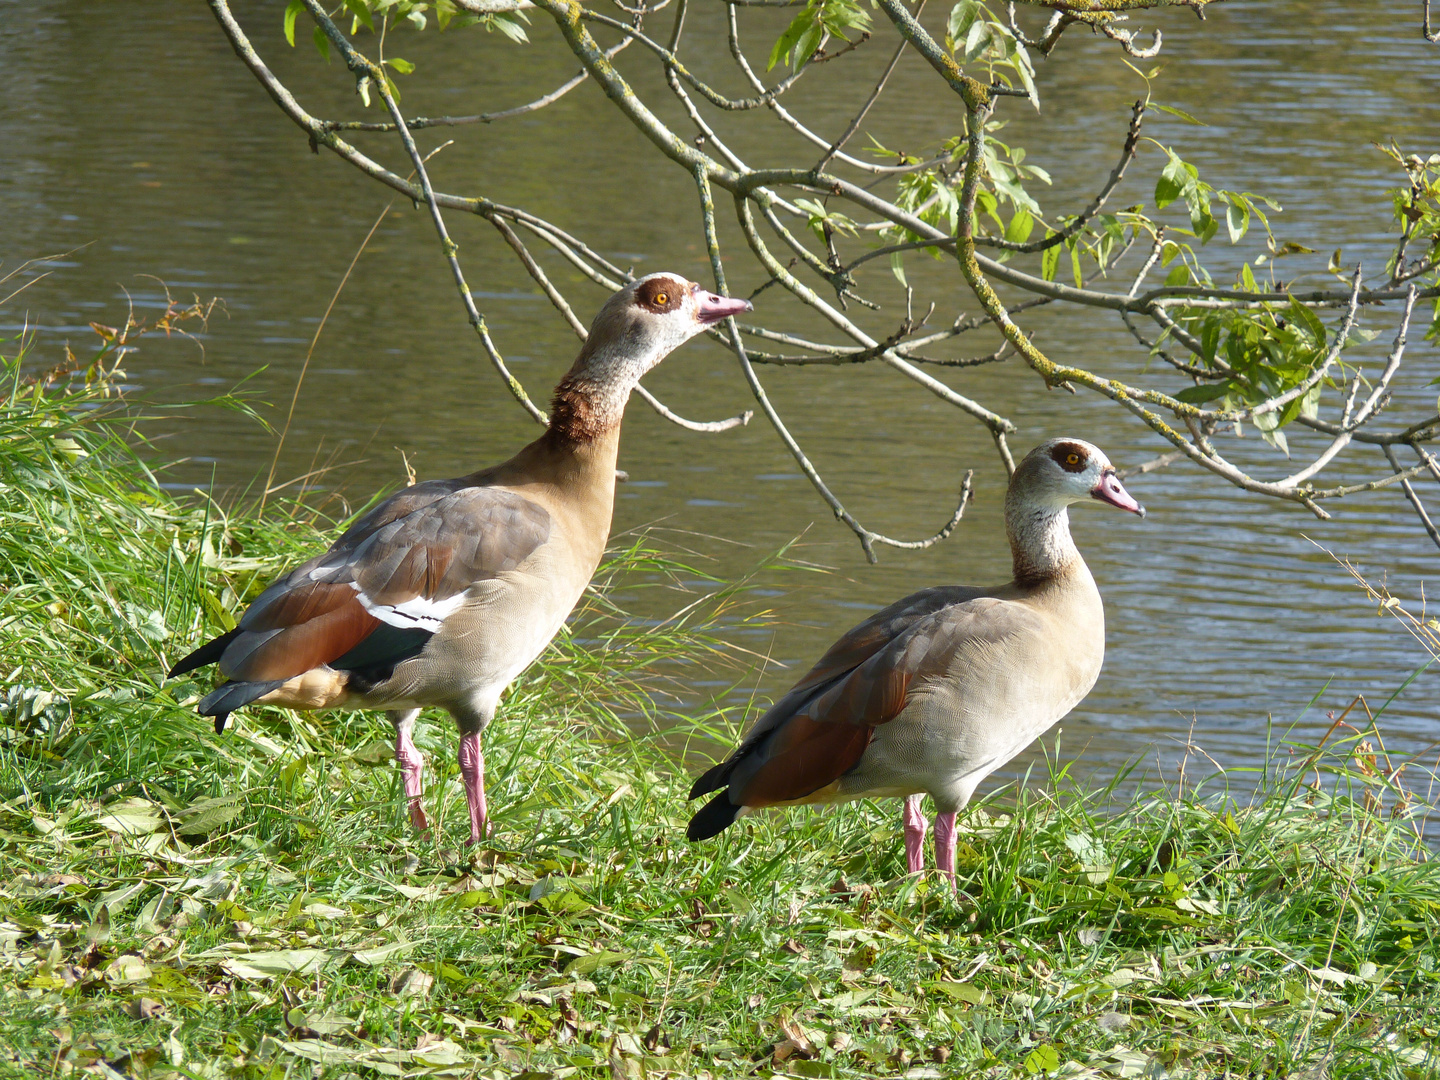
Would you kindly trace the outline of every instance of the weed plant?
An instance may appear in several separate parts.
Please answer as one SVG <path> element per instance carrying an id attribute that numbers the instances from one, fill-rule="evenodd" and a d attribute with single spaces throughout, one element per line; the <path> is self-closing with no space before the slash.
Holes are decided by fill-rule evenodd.
<path id="1" fill-rule="evenodd" d="M 616 598 L 642 585 L 679 589 L 699 574 L 641 536 L 620 543 L 571 629 L 509 694 L 486 739 L 495 840 L 475 853 L 459 850 L 464 814 L 448 719 L 427 713 L 415 739 L 428 759 L 432 840 L 410 834 L 381 716 L 249 709 L 220 737 L 191 708 L 205 680 L 162 681 L 165 668 L 204 636 L 227 628 L 246 599 L 338 525 L 295 502 L 257 514 L 166 496 L 137 453 L 132 414 L 108 392 L 104 363 L 27 384 L 19 354 L 5 361 L 0 436 L 0 1070 L 17 1076 L 192 1077 L 826 1077 L 1227 1076 L 1413 1078 L 1436 1075 L 1439 883 L 1395 769 L 1362 733 L 1315 748 L 1281 745 L 1237 800 L 1212 781 L 1120 796 L 1126 773 L 1101 790 L 1081 790 L 1062 768 L 994 797 L 965 816 L 955 893 L 931 875 L 906 876 L 894 803 L 750 816 L 704 847 L 685 844 L 687 770 L 675 748 L 730 741 L 741 717 L 660 715 L 659 696 L 734 657 L 725 635 L 747 616 L 742 589 L 717 586 L 684 595 L 672 621 L 629 619 Z"/>

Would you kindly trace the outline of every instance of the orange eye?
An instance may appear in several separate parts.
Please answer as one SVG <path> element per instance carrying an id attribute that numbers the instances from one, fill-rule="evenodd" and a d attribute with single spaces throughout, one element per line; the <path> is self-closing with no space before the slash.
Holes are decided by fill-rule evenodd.
<path id="1" fill-rule="evenodd" d="M 670 299 L 667 293 L 663 292 L 656 293 L 653 299 L 653 303 L 657 306 L 662 307 L 668 305 Z"/>
<path id="2" fill-rule="evenodd" d="M 1079 456 L 1074 453 L 1069 453 L 1066 458 L 1066 463 L 1070 465 L 1075 465 L 1079 463 Z"/>

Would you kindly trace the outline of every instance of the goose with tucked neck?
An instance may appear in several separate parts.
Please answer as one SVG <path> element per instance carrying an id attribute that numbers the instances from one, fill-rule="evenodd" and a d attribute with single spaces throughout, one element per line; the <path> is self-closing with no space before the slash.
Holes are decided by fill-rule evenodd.
<path id="1" fill-rule="evenodd" d="M 865 797 L 902 797 L 907 868 L 921 871 L 926 827 L 920 801 L 927 793 L 936 805 L 935 848 L 938 869 L 953 878 L 956 816 L 983 780 L 1066 714 L 1089 692 L 1099 674 L 1104 655 L 1104 615 L 1099 591 L 1069 532 L 1068 507 L 1091 498 L 1142 516 L 1145 511 L 1125 490 L 1104 452 L 1080 439 L 1056 439 L 1038 446 L 1021 462 L 1008 486 L 1004 517 L 1014 565 L 1014 580 L 998 587 L 943 586 L 924 589 L 886 608 L 849 631 L 756 723 L 731 755 L 697 779 L 690 797 L 716 793 L 693 817 L 686 834 L 692 842 L 712 837 L 745 813 L 767 806 L 842 802 Z"/>
<path id="2" fill-rule="evenodd" d="M 259 702 L 307 709 L 384 708 L 396 727 L 396 750 L 412 824 L 428 829 L 422 797 L 422 761 L 412 739 L 413 726 L 424 705 L 449 711 L 460 730 L 458 757 L 469 809 L 472 845 L 490 833 L 481 738 L 506 686 L 540 655 L 585 589 L 604 550 L 611 521 L 621 419 L 630 394 L 642 376 L 680 345 L 709 326 L 751 308 L 749 302 L 714 295 L 673 273 L 643 277 L 615 294 L 599 311 L 579 356 L 559 386 L 547 431 L 504 463 L 459 478 L 418 483 L 380 502 L 319 555 L 274 582 L 246 609 L 235 629 L 203 645 L 173 667 L 171 678 L 216 663 L 225 679 L 196 707 L 222 730 L 231 711 Z"/>

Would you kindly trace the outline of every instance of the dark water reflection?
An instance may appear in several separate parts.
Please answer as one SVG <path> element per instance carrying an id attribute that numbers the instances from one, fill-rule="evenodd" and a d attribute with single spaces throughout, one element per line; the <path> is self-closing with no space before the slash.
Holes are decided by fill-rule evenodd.
<path id="1" fill-rule="evenodd" d="M 0 324 L 38 326 L 43 360 L 86 340 L 89 320 L 115 321 L 128 295 L 142 312 L 164 305 L 152 274 L 178 293 L 223 296 L 229 314 L 212 322 L 203 354 L 184 342 L 147 341 L 126 366 L 132 380 L 157 399 L 190 397 L 264 370 L 249 385 L 282 417 L 316 321 L 387 194 L 329 156 L 316 156 L 258 88 L 199 6 L 132 5 L 122 20 L 106 5 L 51 2 L 0 6 L 0 61 L 7 105 L 0 117 L 0 255 L 6 262 L 87 244 L 0 314 Z M 1285 726 L 1304 714 L 1307 735 L 1358 692 L 1380 703 L 1426 658 L 1394 624 L 1380 619 L 1311 536 L 1413 597 L 1436 556 L 1397 495 L 1378 494 L 1349 501 L 1323 526 L 1295 508 L 1246 497 L 1207 474 L 1182 466 L 1133 481 L 1152 516 L 1144 523 L 1082 506 L 1074 527 L 1108 602 L 1110 651 L 1101 684 L 1065 724 L 1064 750 L 1103 770 L 1136 753 L 1171 759 L 1188 732 L 1222 762 L 1254 762 L 1267 737 L 1267 717 Z M 979 500 L 955 539 L 926 553 L 884 552 L 880 567 L 867 567 L 763 423 L 714 437 L 680 431 L 637 404 L 627 422 L 617 529 L 654 522 L 735 542 L 696 541 L 732 576 L 803 532 L 798 552 L 835 573 L 761 576 L 782 625 L 743 644 L 802 665 L 864 612 L 929 582 L 1003 580 L 1009 569 L 999 518 L 1002 478 L 985 433 L 891 371 L 764 371 L 771 392 L 815 460 L 859 518 L 893 536 L 927 535 L 945 517 L 964 468 L 976 468 Z M 1440 98 L 1440 52 L 1420 40 L 1414 13 L 1292 0 L 1217 7 L 1203 26 L 1187 14 L 1140 20 L 1165 27 L 1166 45 L 1154 98 L 1202 116 L 1206 129 L 1156 115 L 1146 131 L 1175 146 L 1217 186 L 1268 193 L 1284 204 L 1279 235 L 1380 265 L 1388 213 L 1378 191 L 1392 182 L 1371 140 L 1432 152 Z M 404 206 L 386 218 L 335 309 L 311 366 L 278 474 L 293 477 L 331 458 L 344 464 L 325 483 L 363 492 L 401 476 L 401 450 L 423 476 L 450 475 L 499 458 L 535 432 L 478 356 L 425 217 Z M 514 202 L 555 220 L 619 261 L 706 278 L 688 176 L 659 159 L 590 85 L 541 114 L 462 133 L 434 162 L 439 187 Z M 1056 178 L 1043 200 L 1054 211 L 1080 206 L 1112 166 L 1140 80 L 1118 62 L 1114 45 L 1073 31 L 1056 61 L 1040 68 L 1044 114 L 1010 102 L 1009 138 Z M 506 108 L 564 80 L 576 67 L 536 19 L 535 45 L 524 50 L 476 33 L 406 39 L 402 53 L 422 66 L 405 88 L 407 112 L 427 114 Z M 452 219 L 476 295 L 517 374 L 541 396 L 575 352 L 571 337 L 486 224 Z M 1160 452 L 1156 438 L 1094 397 L 1037 393 L 1034 376 L 1012 364 L 945 373 L 950 384 L 1015 419 L 1019 448 L 1060 432 L 1092 438 L 1124 466 Z M 274 439 L 251 422 L 225 413 L 175 425 L 163 447 L 186 461 L 169 472 L 174 485 L 246 486 L 269 467 Z M 688 416 L 717 419 L 751 404 L 731 358 L 700 342 L 655 371 L 646 385 Z M 244 19 L 269 62 L 319 116 L 352 117 L 362 112 L 340 72 L 282 44 L 279 3 L 244 5 Z M 1084 311 L 1046 313 L 1031 321 L 1054 356 L 1137 378 L 1138 352 L 1105 318 Z M 911 55 L 873 119 L 897 148 L 918 149 L 956 132 L 959 117 L 903 114 L 907 91 L 932 79 Z M 860 55 L 835 102 L 802 83 L 792 104 L 822 133 L 839 131 L 884 57 Z M 1386 711 L 1391 745 L 1418 751 L 1438 736 L 1428 672 Z M 733 146 L 753 164 L 807 162 L 814 153 L 764 115 L 737 123 Z M 1422 404 L 1433 395 L 1435 345 L 1414 341 L 1399 397 Z M 898 320 L 897 289 L 878 260 L 862 284 L 889 307 L 868 322 L 880 337 Z M 960 295 L 952 266 L 911 260 L 911 282 L 941 299 Z M 1114 205 L 1148 200 L 1160 155 L 1147 150 Z M 669 121 L 684 126 L 636 49 L 624 62 Z M 602 295 L 553 258 L 547 264 L 587 314 Z M 760 279 L 729 234 L 734 289 L 753 289 Z M 1258 441 L 1236 456 L 1274 476 L 1284 466 Z M 694 5 L 695 38 L 720 32 L 719 6 Z M 757 314 L 786 325 L 791 307 L 772 289 Z M 423 80 L 448 62 L 461 74 L 446 91 Z M 365 147 L 398 168 L 397 146 L 368 135 Z M 739 91 L 729 71 L 699 63 L 699 73 Z M 1214 265 L 1232 273 L 1240 256 L 1215 250 Z M 774 673 L 758 681 L 768 694 L 794 674 Z M 961 348 L 968 355 L 994 348 L 984 337 Z"/>

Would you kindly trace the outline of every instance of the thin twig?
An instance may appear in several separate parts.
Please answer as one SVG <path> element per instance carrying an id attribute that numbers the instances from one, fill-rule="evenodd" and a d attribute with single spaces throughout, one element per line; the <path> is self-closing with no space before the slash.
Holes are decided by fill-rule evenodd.
<path id="1" fill-rule="evenodd" d="M 589 78 L 589 73 L 583 70 L 552 91 L 526 104 L 495 112 L 457 116 L 415 117 L 405 121 L 406 126 L 413 131 L 434 127 L 450 127 L 492 123 L 535 112 L 556 102 Z M 396 130 L 394 122 L 329 121 L 324 125 L 331 131 L 392 132 Z M 626 38 L 605 52 L 607 59 L 612 59 L 633 42 L 632 38 Z"/>
<path id="2" fill-rule="evenodd" d="M 844 132 L 827 150 L 815 167 L 816 171 L 823 170 L 854 134 L 884 90 L 890 77 L 898 65 L 907 43 L 902 39 L 892 55 L 891 59 L 879 78 L 872 92 Z M 917 17 L 923 8 L 926 0 L 920 0 L 916 8 Z"/>
<path id="3" fill-rule="evenodd" d="M 1425 530 L 1436 546 L 1440 548 L 1440 532 L 1433 523 L 1417 493 L 1408 479 L 1400 479 L 1400 483 L 1402 491 L 1412 506 Z M 1397 475 L 1404 473 L 1392 447 L 1385 446 L 1383 452 Z"/>
<path id="4" fill-rule="evenodd" d="M 475 329 L 489 358 L 516 399 L 538 423 L 548 423 L 547 415 L 534 404 L 520 382 L 509 370 L 490 337 L 484 318 L 478 311 L 458 259 L 458 247 L 450 237 L 422 157 L 391 93 L 384 72 L 353 49 L 316 0 L 303 0 L 312 17 L 341 52 L 351 70 L 361 79 L 369 78 L 391 114 L 404 147 L 412 162 L 444 253 L 471 326 Z"/>

